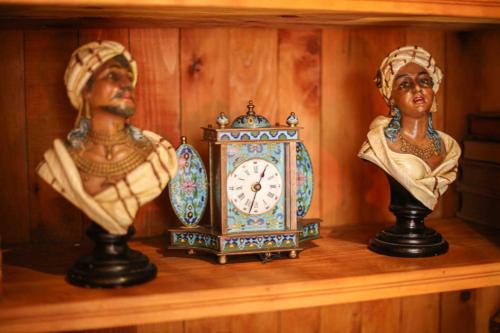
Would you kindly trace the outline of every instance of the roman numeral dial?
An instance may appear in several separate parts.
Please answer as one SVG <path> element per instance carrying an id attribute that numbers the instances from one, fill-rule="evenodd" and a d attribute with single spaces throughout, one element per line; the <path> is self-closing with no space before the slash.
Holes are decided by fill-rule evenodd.
<path id="1" fill-rule="evenodd" d="M 274 208 L 282 196 L 283 190 L 282 177 L 275 165 L 263 159 L 250 159 L 237 166 L 229 176 L 227 180 L 227 190 L 228 198 L 238 210 L 246 214 L 253 215 L 260 215 Z"/>

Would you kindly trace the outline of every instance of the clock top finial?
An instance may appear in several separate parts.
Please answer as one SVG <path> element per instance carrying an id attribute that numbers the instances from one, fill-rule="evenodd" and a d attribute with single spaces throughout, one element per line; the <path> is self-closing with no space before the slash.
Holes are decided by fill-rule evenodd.
<path id="1" fill-rule="evenodd" d="M 231 125 L 232 128 L 264 128 L 271 127 L 271 125 L 267 118 L 263 116 L 256 114 L 254 110 L 255 106 L 252 100 L 249 100 L 247 107 L 247 113 L 236 118 Z"/>
<path id="2" fill-rule="evenodd" d="M 249 100 L 247 107 L 247 115 L 250 116 L 254 116 L 255 114 L 254 107 L 255 107 L 252 100 Z"/>

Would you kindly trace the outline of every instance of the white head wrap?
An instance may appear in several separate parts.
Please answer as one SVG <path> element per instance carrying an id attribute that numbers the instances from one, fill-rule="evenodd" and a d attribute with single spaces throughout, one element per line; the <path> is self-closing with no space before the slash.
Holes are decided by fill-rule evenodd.
<path id="1" fill-rule="evenodd" d="M 72 105 L 79 111 L 76 123 L 78 125 L 80 119 L 84 108 L 84 102 L 81 93 L 87 82 L 98 68 L 107 61 L 118 55 L 122 55 L 128 60 L 133 77 L 133 86 L 135 86 L 137 79 L 137 67 L 135 61 L 125 47 L 119 43 L 112 41 L 95 41 L 84 45 L 75 50 L 72 55 L 64 76 L 67 93 Z M 84 116 L 89 117 L 89 115 Z"/>
<path id="2" fill-rule="evenodd" d="M 414 63 L 423 67 L 428 73 L 434 81 L 433 92 L 437 93 L 444 74 L 436 64 L 430 53 L 421 47 L 417 46 L 403 46 L 392 51 L 382 62 L 376 75 L 375 82 L 387 104 L 390 104 L 391 93 L 393 88 L 393 83 L 395 76 L 402 67 L 409 63 Z"/>

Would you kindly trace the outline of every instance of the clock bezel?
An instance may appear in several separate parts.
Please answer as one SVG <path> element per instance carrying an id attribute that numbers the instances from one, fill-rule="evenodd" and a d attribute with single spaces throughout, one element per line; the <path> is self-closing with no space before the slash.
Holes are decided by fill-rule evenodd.
<path id="1" fill-rule="evenodd" d="M 262 158 L 250 158 L 244 161 L 243 161 L 234 167 L 233 171 L 227 176 L 226 185 L 227 183 L 226 190 L 228 193 L 229 202 L 231 202 L 234 207 L 239 210 L 243 214 L 256 217 L 264 214 L 274 209 L 278 205 L 280 200 L 282 196 L 285 196 L 285 190 L 283 186 L 284 182 L 286 185 L 286 178 L 285 180 L 286 175 L 281 174 L 280 170 L 276 167 L 276 164 L 266 159 Z M 256 160 L 260 160 L 265 162 L 273 166 L 278 174 L 280 179 L 280 189 L 279 193 L 278 200 L 276 200 L 272 206 L 266 210 L 259 213 L 246 212 L 239 208 L 237 203 L 235 203 L 233 199 L 229 197 L 229 180 L 234 173 L 244 164 Z"/>

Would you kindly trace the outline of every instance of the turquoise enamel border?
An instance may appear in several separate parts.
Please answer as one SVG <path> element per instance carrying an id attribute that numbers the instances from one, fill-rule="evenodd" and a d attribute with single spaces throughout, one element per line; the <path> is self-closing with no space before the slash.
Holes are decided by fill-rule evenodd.
<path id="1" fill-rule="evenodd" d="M 216 237 L 209 234 L 196 232 L 192 231 L 171 231 L 172 246 L 178 247 L 193 248 L 200 248 L 209 249 L 217 251 L 219 250 L 218 242 Z"/>
<path id="2" fill-rule="evenodd" d="M 300 237 L 300 241 L 305 241 L 311 239 L 315 239 L 319 237 L 320 235 L 320 223 L 318 222 L 312 222 L 302 226 L 302 232 Z"/>
<path id="3" fill-rule="evenodd" d="M 298 131 L 294 129 L 267 130 L 259 129 L 258 130 L 238 131 L 217 131 L 217 139 L 220 141 L 238 141 L 255 140 L 264 141 L 271 140 L 269 141 L 282 140 L 296 140 L 299 138 Z"/>
<path id="4" fill-rule="evenodd" d="M 222 251 L 224 253 L 245 252 L 255 250 L 267 250 L 284 249 L 295 248 L 298 246 L 297 241 L 297 235 L 293 233 L 289 234 L 263 235 L 256 236 L 234 237 L 227 237 L 223 240 Z"/>

